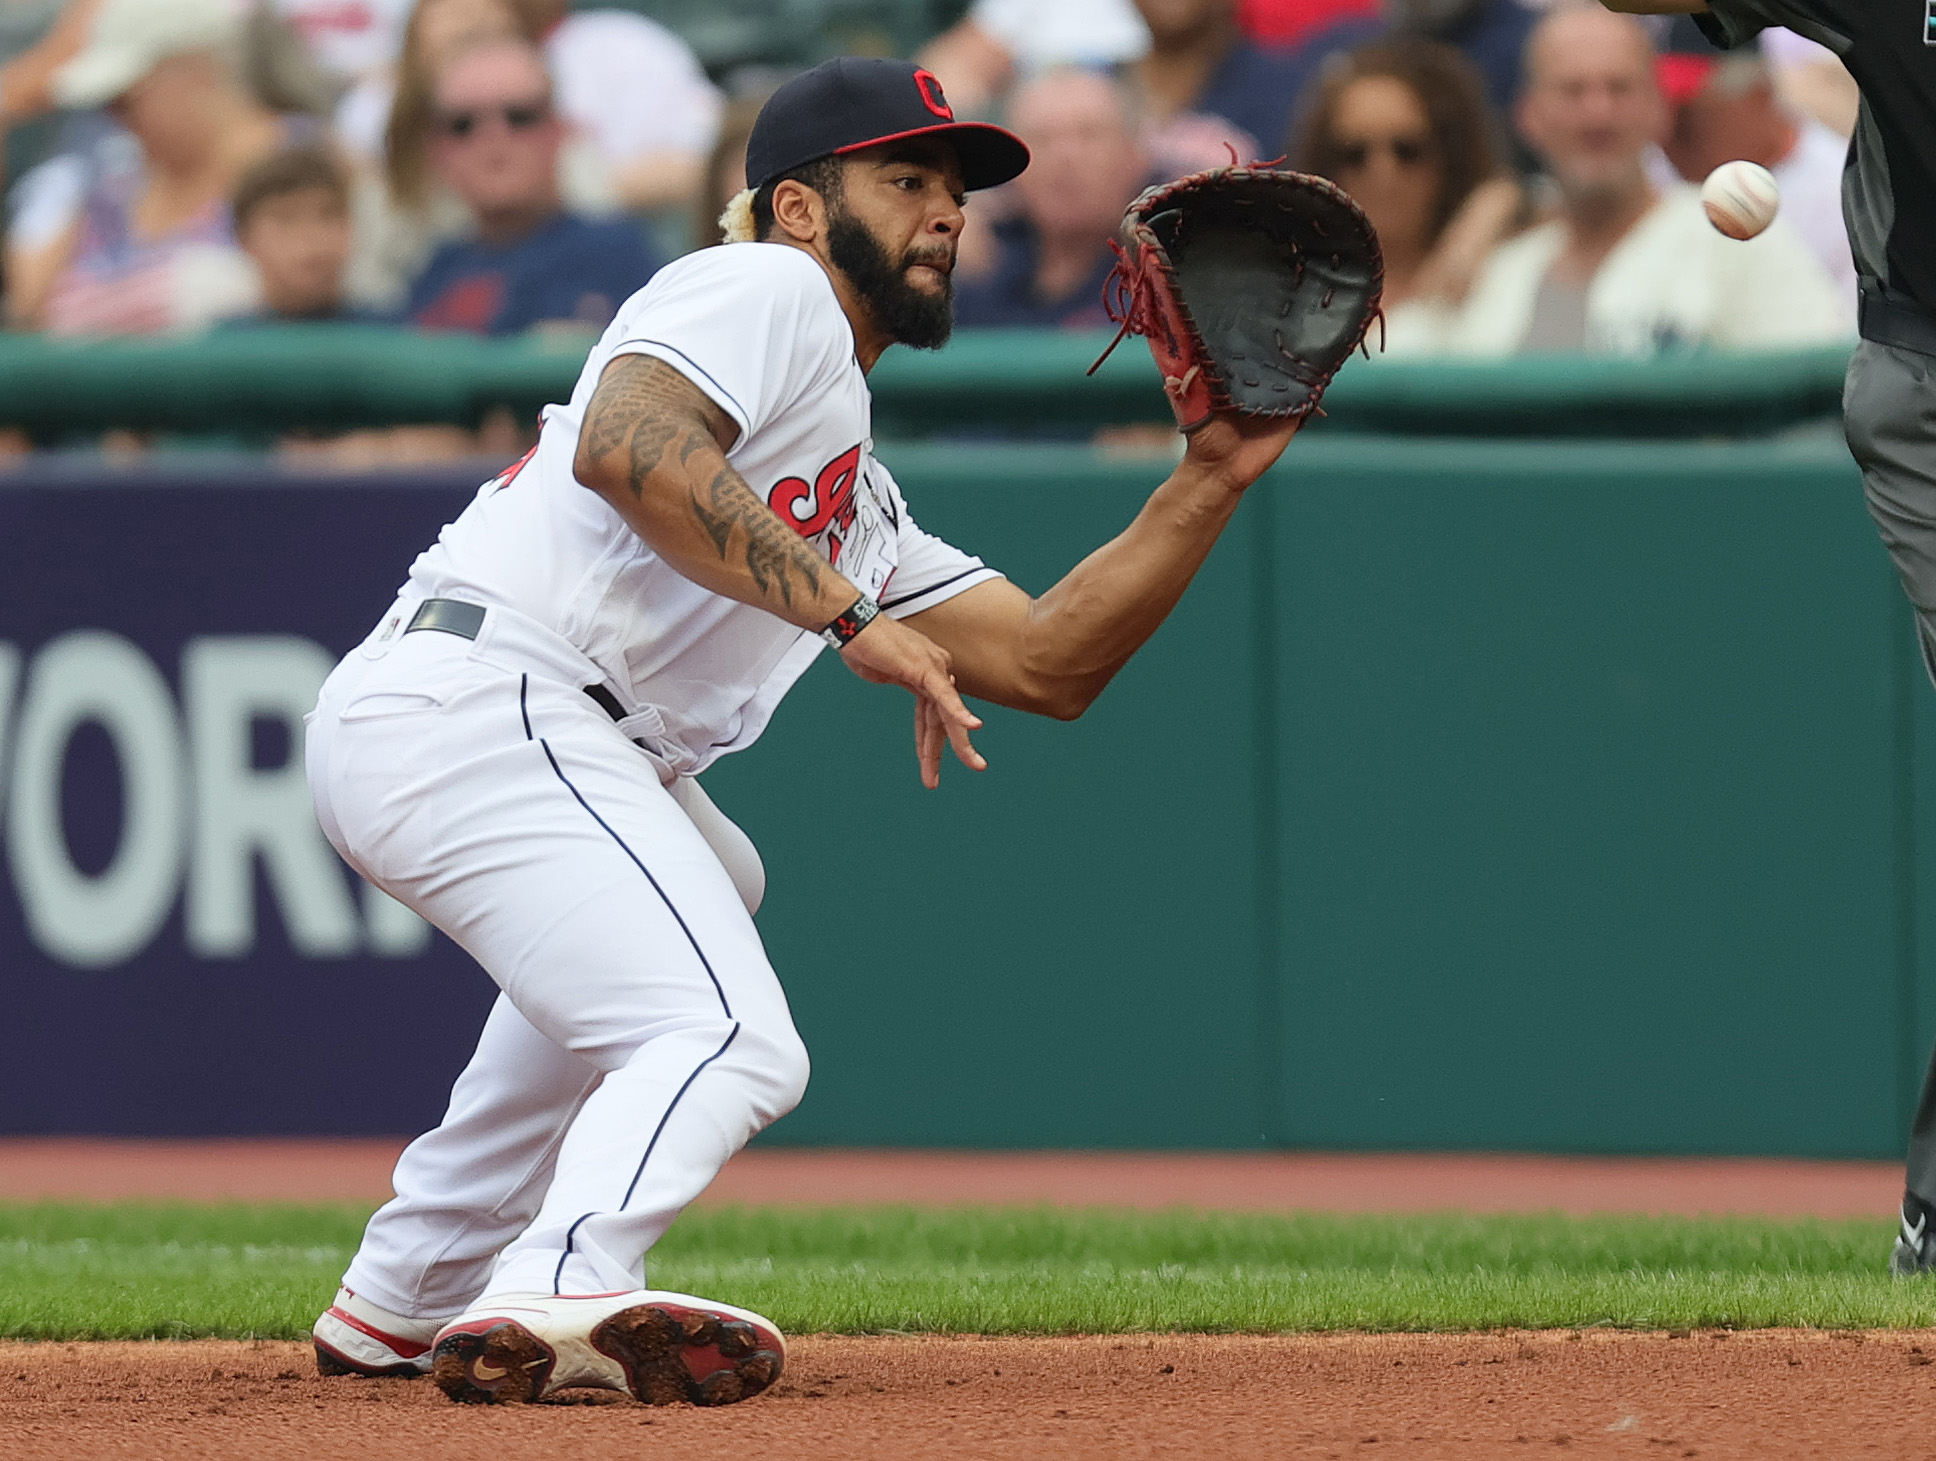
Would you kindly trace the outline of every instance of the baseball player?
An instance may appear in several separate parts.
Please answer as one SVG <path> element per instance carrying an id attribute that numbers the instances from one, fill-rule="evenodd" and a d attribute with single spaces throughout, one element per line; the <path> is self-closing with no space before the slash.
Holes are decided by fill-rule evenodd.
<path id="1" fill-rule="evenodd" d="M 873 456 L 867 372 L 892 343 L 937 348 L 951 330 L 950 278 L 969 192 L 1008 181 L 1028 165 L 1024 145 L 1000 128 L 955 120 L 934 77 L 900 61 L 839 58 L 792 80 L 765 105 L 747 148 L 750 185 L 722 219 L 731 242 L 672 263 L 625 304 L 590 355 L 568 405 L 548 407 L 535 451 L 489 484 L 415 563 L 396 603 L 328 678 L 310 721 L 306 763 L 320 823 L 345 860 L 464 946 L 502 991 L 439 1127 L 410 1144 L 314 1341 L 325 1374 L 433 1375 L 455 1400 L 531 1401 L 569 1384 L 612 1388 L 651 1402 L 731 1403 L 770 1386 L 784 1362 L 783 1336 L 756 1313 L 646 1287 L 645 1254 L 736 1150 L 802 1098 L 809 1062 L 751 918 L 764 888 L 759 856 L 694 779 L 721 755 L 750 746 L 799 674 L 829 644 L 860 677 L 911 693 L 919 775 L 935 787 L 945 749 L 980 771 L 967 695 L 1064 719 L 1078 716 L 1173 608 L 1253 480 L 1283 451 L 1294 425 L 1219 413 L 1189 434 L 1181 462 L 1128 528 L 1037 599 L 916 525 L 899 485 Z M 826 825 L 834 899 L 864 904 L 876 830 Z"/>

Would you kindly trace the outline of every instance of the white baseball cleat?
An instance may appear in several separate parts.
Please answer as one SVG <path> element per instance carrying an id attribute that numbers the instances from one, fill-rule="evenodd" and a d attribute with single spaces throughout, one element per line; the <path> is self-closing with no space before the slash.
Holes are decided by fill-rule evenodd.
<path id="1" fill-rule="evenodd" d="M 783 1370 L 785 1341 L 777 1327 L 759 1314 L 688 1295 L 644 1290 L 592 1296 L 513 1294 L 483 1300 L 444 1326 L 435 1339 L 431 1374 L 446 1394 L 459 1403 L 522 1403 L 536 1401 L 565 1388 L 590 1387 L 623 1391 L 648 1404 L 725 1405 L 752 1397 L 772 1386 Z"/>
<path id="2" fill-rule="evenodd" d="M 332 1306 L 317 1319 L 312 1334 L 318 1369 L 324 1376 L 415 1377 L 430 1373 L 431 1345 L 446 1321 L 437 1319 L 414 1319 L 389 1312 L 345 1288 L 339 1288 Z"/>

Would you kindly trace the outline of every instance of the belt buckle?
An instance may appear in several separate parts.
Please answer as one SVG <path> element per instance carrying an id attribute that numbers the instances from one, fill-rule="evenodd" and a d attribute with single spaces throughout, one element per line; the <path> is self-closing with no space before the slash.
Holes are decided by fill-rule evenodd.
<path id="1" fill-rule="evenodd" d="M 432 598 L 422 601 L 403 633 L 434 631 L 448 633 L 467 640 L 475 641 L 482 629 L 486 613 L 485 606 L 453 599 Z"/>

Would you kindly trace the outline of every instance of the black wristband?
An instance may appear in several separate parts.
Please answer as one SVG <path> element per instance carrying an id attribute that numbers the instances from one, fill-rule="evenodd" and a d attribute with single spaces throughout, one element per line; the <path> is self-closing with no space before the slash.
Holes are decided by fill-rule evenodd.
<path id="1" fill-rule="evenodd" d="M 821 638 L 838 650 L 843 648 L 880 614 L 881 610 L 877 600 L 863 592 L 851 607 L 833 620 L 819 632 Z"/>

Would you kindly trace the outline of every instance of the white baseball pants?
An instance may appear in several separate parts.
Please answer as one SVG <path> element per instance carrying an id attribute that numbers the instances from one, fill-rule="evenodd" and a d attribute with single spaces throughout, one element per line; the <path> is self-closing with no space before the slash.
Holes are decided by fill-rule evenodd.
<path id="1" fill-rule="evenodd" d="M 799 1102 L 809 1061 L 750 916 L 764 883 L 752 845 L 688 780 L 662 784 L 663 769 L 580 690 L 596 668 L 528 621 L 493 608 L 476 643 L 437 630 L 373 639 L 345 659 L 325 684 L 306 741 L 309 778 L 322 828 L 352 867 L 448 934 L 487 971 L 502 991 L 440 1126 L 410 1144 L 395 1171 L 395 1198 L 374 1215 L 344 1283 L 381 1306 L 414 1318 L 447 1317 L 487 1293 L 604 1293 L 644 1287 L 644 1254 L 745 1141 Z"/>

